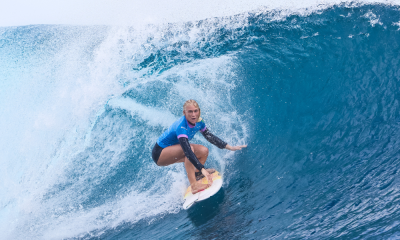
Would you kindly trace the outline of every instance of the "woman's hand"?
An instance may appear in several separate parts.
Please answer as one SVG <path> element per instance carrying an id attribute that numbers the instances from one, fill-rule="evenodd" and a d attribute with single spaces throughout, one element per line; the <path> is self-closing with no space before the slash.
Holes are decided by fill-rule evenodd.
<path id="1" fill-rule="evenodd" d="M 208 173 L 208 172 L 204 167 L 203 169 L 202 167 L 201 172 L 206 178 L 207 176 L 208 183 L 210 187 L 212 183 L 213 183 L 212 176 L 212 175 Z"/>
<path id="2" fill-rule="evenodd" d="M 235 146 L 230 146 L 228 143 L 225 148 L 229 150 L 234 151 L 241 150 L 243 148 L 247 147 L 247 145 Z"/>

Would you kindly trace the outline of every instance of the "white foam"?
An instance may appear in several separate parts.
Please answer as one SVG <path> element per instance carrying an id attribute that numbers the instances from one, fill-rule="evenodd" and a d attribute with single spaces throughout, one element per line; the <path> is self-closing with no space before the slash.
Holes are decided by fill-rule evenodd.
<path id="1" fill-rule="evenodd" d="M 99 31 L 105 38 L 99 37 L 102 43 L 92 52 L 88 51 L 97 40 L 95 31 L 77 33 L 63 45 L 55 46 L 58 50 L 54 56 L 46 56 L 37 63 L 35 59 L 28 59 L 33 65 L 20 65 L 29 68 L 25 75 L 13 76 L 13 71 L 10 76 L 7 94 L 1 99 L 7 103 L 0 111 L 7 119 L 1 118 L 1 129 L 7 138 L 1 140 L 6 144 L 1 146 L 2 153 L 0 173 L 0 230 L 7 239 L 56 239 L 83 236 L 88 233 L 98 235 L 103 231 L 125 222 L 133 223 L 142 219 L 151 219 L 163 213 L 179 211 L 187 181 L 182 164 L 161 169 L 152 163 L 150 156 L 146 154 L 141 158 L 133 160 L 144 167 L 143 174 L 148 174 L 143 183 L 131 185 L 127 183 L 115 196 L 94 207 L 85 207 L 83 203 L 91 196 L 92 189 L 111 176 L 125 158 L 121 155 L 128 150 L 133 139 L 145 138 L 147 149 L 135 150 L 149 153 L 155 140 L 161 133 L 145 132 L 148 127 L 159 126 L 165 129 L 181 115 L 183 102 L 190 98 L 197 99 L 203 110 L 202 115 L 213 130 L 218 131 L 220 137 L 232 143 L 243 141 L 243 133 L 236 133 L 229 127 L 241 120 L 231 102 L 230 92 L 238 80 L 232 72 L 233 64 L 231 56 L 182 63 L 160 74 L 149 75 L 142 71 L 130 71 L 131 66 L 140 63 L 151 52 L 180 39 L 194 43 L 203 29 L 197 28 L 163 41 L 162 31 L 158 32 L 158 27 L 134 31 L 130 28 L 117 27 Z M 155 107 L 149 106 L 121 96 L 124 91 L 160 81 L 169 86 L 168 99 Z M 129 122 L 118 122 L 116 129 L 114 122 L 106 120 L 99 132 L 95 126 L 105 113 L 105 104 L 111 108 L 126 110 L 132 117 L 142 119 L 146 124 L 132 129 Z M 209 161 L 211 166 L 217 166 L 223 173 L 224 163 L 220 150 L 212 149 L 212 156 Z M 107 139 L 100 148 L 81 157 L 79 153 L 87 153 L 86 148 L 92 147 L 93 133 L 99 139 Z M 154 182 L 154 175 L 161 172 L 164 177 L 159 180 L 164 184 L 151 184 L 149 189 L 143 190 L 143 185 Z M 194 44 L 185 49 L 189 51 L 199 47 Z M 181 48 L 182 57 L 186 50 Z M 220 120 L 226 125 L 221 127 Z"/>
<path id="2" fill-rule="evenodd" d="M 106 74 L 101 75 L 96 68 L 91 68 L 90 64 L 104 68 L 97 57 L 105 46 L 100 46 L 90 60 L 83 50 L 94 40 L 90 32 L 79 32 L 65 45 L 54 46 L 59 48 L 57 54 L 24 59 L 23 63 L 5 69 L 7 76 L 4 80 L 6 88 L 2 88 L 5 97 L 0 110 L 1 114 L 8 117 L 0 119 L 2 135 L 1 141 L 0 196 L 1 215 L 9 216 L 0 219 L 5 224 L 0 224 L 1 231 L 12 232 L 25 225 L 32 213 L 40 213 L 42 196 L 47 192 L 48 188 L 57 182 L 68 164 L 75 153 L 81 151 L 83 146 L 82 141 L 93 113 L 99 105 L 104 104 L 110 95 L 117 94 L 120 88 L 119 83 Z"/>
<path id="3" fill-rule="evenodd" d="M 184 175 L 169 172 L 164 179 L 158 179 L 168 185 L 168 194 L 158 188 L 157 184 L 153 188 L 146 192 L 138 192 L 133 190 L 118 197 L 97 207 L 88 209 L 71 209 L 71 211 L 63 216 L 58 217 L 54 216 L 46 220 L 44 228 L 38 231 L 41 234 L 33 238 L 39 237 L 42 239 L 61 239 L 73 237 L 82 237 L 89 233 L 92 236 L 98 236 L 105 230 L 116 227 L 122 223 L 127 222 L 136 222 L 142 219 L 159 214 L 163 212 L 175 212 L 179 211 L 180 207 L 179 201 L 181 197 L 179 194 L 174 194 L 184 188 L 183 181 Z"/>
<path id="4" fill-rule="evenodd" d="M 398 26 L 399 28 L 398 30 L 400 30 L 400 26 L 400 21 L 398 22 L 396 22 L 391 25 L 395 26 Z"/>
<path id="5" fill-rule="evenodd" d="M 108 105 L 112 106 L 114 108 L 118 108 L 126 110 L 130 112 L 132 116 L 135 115 L 148 122 L 147 123 L 154 126 L 160 125 L 166 128 L 170 126 L 178 118 L 169 112 L 164 110 L 142 105 L 129 98 L 115 98 L 108 101 Z"/>
<path id="6" fill-rule="evenodd" d="M 379 16 L 378 16 L 371 11 L 370 11 L 363 15 L 363 17 L 368 18 L 370 23 L 373 27 L 377 24 L 382 25 L 384 24 L 380 21 Z"/>

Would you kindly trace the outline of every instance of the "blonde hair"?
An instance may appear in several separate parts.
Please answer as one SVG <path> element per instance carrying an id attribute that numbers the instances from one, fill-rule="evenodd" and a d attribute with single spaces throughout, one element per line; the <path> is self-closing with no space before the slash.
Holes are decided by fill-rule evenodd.
<path id="1" fill-rule="evenodd" d="M 199 109 L 199 117 L 198 121 L 199 123 L 202 119 L 201 116 L 201 112 L 200 108 L 198 104 L 195 100 L 191 99 L 190 99 L 186 101 L 183 106 L 183 109 L 185 112 L 186 106 L 191 105 L 192 105 L 197 108 Z"/>

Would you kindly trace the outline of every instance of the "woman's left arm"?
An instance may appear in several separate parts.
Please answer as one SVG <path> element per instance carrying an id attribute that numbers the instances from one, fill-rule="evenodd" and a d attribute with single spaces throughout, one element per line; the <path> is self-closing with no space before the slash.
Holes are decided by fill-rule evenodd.
<path id="1" fill-rule="evenodd" d="M 226 147 L 227 143 L 223 141 L 219 138 L 211 133 L 208 129 L 203 130 L 205 131 L 201 131 L 202 134 L 206 139 L 208 141 L 214 145 L 221 149 L 224 149 Z"/>
<path id="2" fill-rule="evenodd" d="M 241 150 L 242 148 L 247 147 L 247 145 L 237 146 L 231 146 L 219 138 L 214 135 L 207 129 L 206 129 L 202 132 L 201 132 L 202 134 L 206 139 L 208 141 L 214 145 L 221 149 L 227 149 L 233 151 Z"/>

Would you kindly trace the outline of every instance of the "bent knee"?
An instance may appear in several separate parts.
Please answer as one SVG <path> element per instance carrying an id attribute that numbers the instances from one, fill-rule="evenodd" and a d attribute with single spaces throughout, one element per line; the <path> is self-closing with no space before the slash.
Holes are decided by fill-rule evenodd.
<path id="1" fill-rule="evenodd" d="M 198 150 L 198 154 L 201 156 L 208 156 L 209 152 L 209 149 L 207 147 L 203 146 L 201 146 Z"/>
<path id="2" fill-rule="evenodd" d="M 203 150 L 204 154 L 207 155 L 209 154 L 209 149 L 207 147 L 203 146 L 204 149 Z"/>

